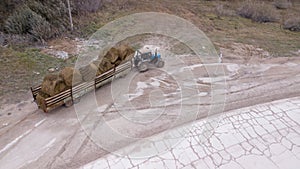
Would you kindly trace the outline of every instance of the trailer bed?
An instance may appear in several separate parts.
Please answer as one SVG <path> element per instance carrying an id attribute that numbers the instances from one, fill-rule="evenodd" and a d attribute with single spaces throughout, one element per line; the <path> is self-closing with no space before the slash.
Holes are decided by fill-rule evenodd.
<path id="1" fill-rule="evenodd" d="M 41 85 L 39 85 L 35 87 L 31 87 L 31 91 L 35 102 L 37 103 L 39 108 L 46 112 L 46 113 L 54 109 L 63 105 L 70 106 L 77 100 L 79 100 L 81 96 L 82 96 L 112 81 L 113 79 L 118 78 L 124 76 L 130 72 L 132 68 L 132 62 L 131 60 L 124 63 L 123 63 L 112 69 L 111 69 L 104 73 L 96 77 L 95 77 L 94 81 L 88 82 L 84 82 L 77 85 L 54 96 L 45 99 L 41 101 L 40 106 L 37 102 L 36 98 L 38 94 L 41 90 Z"/>

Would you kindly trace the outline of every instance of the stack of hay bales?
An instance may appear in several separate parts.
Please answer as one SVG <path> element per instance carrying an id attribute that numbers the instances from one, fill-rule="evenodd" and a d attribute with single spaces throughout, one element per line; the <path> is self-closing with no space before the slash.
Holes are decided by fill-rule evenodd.
<path id="1" fill-rule="evenodd" d="M 134 53 L 135 53 L 135 50 L 127 45 L 121 45 L 119 48 L 119 60 L 124 61 L 132 58 Z"/>
<path id="2" fill-rule="evenodd" d="M 80 68 L 79 70 L 81 74 L 84 81 L 88 82 L 94 80 L 95 77 L 98 70 L 98 67 L 93 63 L 91 63 L 87 65 Z"/>
<path id="3" fill-rule="evenodd" d="M 100 62 L 99 67 L 98 65 L 98 69 L 99 73 L 97 74 L 101 74 L 113 68 L 114 68 L 114 64 L 107 58 L 105 56 Z"/>
<path id="4" fill-rule="evenodd" d="M 75 69 L 71 67 L 65 67 L 59 74 L 59 76 L 63 79 L 65 83 L 68 87 L 72 87 L 72 85 L 76 85 L 82 82 L 82 75 L 79 70 Z"/>
<path id="5" fill-rule="evenodd" d="M 82 82 L 82 77 L 81 73 L 77 70 L 71 67 L 66 67 L 58 73 L 49 74 L 45 76 L 41 86 L 41 91 L 44 95 L 53 96 L 58 94 L 61 92 L 71 88 L 73 86 L 71 85 L 76 85 Z"/>
<path id="6" fill-rule="evenodd" d="M 60 74 L 49 74 L 45 76 L 43 82 L 41 86 L 41 91 L 46 94 L 50 96 L 53 96 L 67 89 L 67 86 L 64 81 L 59 75 Z"/>
<path id="7" fill-rule="evenodd" d="M 45 76 L 43 81 L 41 85 L 41 89 L 36 97 L 37 103 L 42 109 L 45 109 L 45 99 L 58 94 L 61 92 L 71 88 L 73 86 L 71 85 L 76 85 L 82 82 L 82 76 L 79 71 L 71 67 L 66 67 L 58 73 L 49 74 Z"/>
<path id="8" fill-rule="evenodd" d="M 39 92 L 37 96 L 36 97 L 36 101 L 37 105 L 39 105 L 41 109 L 46 110 L 46 108 L 45 105 L 46 107 L 45 100 L 46 98 L 50 97 L 50 96 L 42 92 Z"/>
<path id="9" fill-rule="evenodd" d="M 109 50 L 104 57 L 99 56 L 98 60 L 96 61 L 98 64 L 98 74 L 101 74 L 119 65 L 123 62 L 128 60 L 132 58 L 135 51 L 135 50 L 127 45 L 122 45 L 116 48 L 114 48 L 114 47 Z"/>
<path id="10" fill-rule="evenodd" d="M 104 58 L 108 59 L 111 63 L 115 63 L 119 58 L 119 50 L 113 47 L 113 48 L 110 49 L 104 57 Z"/>
<path id="11" fill-rule="evenodd" d="M 101 56 L 96 60 L 86 66 L 82 67 L 78 70 L 71 67 L 67 67 L 62 70 L 58 73 L 54 74 L 49 74 L 45 76 L 41 86 L 41 89 L 36 98 L 39 106 L 43 106 L 46 98 L 57 95 L 59 93 L 71 88 L 73 85 L 77 85 L 83 82 L 83 81 L 88 82 L 94 80 L 95 76 L 101 75 L 103 73 L 117 66 L 123 62 L 128 60 L 132 58 L 135 50 L 127 45 L 122 45 L 115 48 L 115 47 L 111 48 L 103 57 Z"/>

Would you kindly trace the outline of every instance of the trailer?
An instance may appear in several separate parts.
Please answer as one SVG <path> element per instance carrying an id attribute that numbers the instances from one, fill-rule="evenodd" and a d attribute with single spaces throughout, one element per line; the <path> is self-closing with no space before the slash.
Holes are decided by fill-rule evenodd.
<path id="1" fill-rule="evenodd" d="M 79 101 L 80 101 L 80 97 L 112 81 L 117 78 L 122 77 L 128 74 L 131 70 L 133 66 L 132 60 L 129 60 L 115 67 L 96 77 L 93 81 L 89 82 L 84 82 L 77 85 L 56 95 L 42 100 L 40 104 L 41 105 L 37 104 L 39 108 L 43 110 L 46 113 L 51 111 L 59 107 L 64 105 L 67 107 L 71 106 L 75 103 Z M 35 102 L 37 103 L 37 102 L 36 98 L 41 89 L 41 85 L 37 85 L 39 86 L 31 87 L 31 91 Z"/>

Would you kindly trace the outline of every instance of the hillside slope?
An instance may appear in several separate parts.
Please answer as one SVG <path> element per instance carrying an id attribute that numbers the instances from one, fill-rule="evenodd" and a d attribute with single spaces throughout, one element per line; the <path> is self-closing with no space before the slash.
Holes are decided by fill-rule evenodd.
<path id="1" fill-rule="evenodd" d="M 5 0 L 0 2 L 0 9 L 1 17 L 0 22 L 1 26 L 0 39 L 0 49 L 1 55 L 0 64 L 3 65 L 0 73 L 3 78 L 1 80 L 1 91 L 0 95 L 15 93 L 23 93 L 28 90 L 30 86 L 38 84 L 46 73 L 54 68 L 59 70 L 66 65 L 71 65 L 75 63 L 78 47 L 82 42 L 77 38 L 87 38 L 104 25 L 109 22 L 126 15 L 139 12 L 147 12 L 152 11 L 173 14 L 188 20 L 205 32 L 221 53 L 223 49 L 233 50 L 238 47 L 237 43 L 246 45 L 241 50 L 244 57 L 249 58 L 257 54 L 253 49 L 258 48 L 263 50 L 258 52 L 261 57 L 288 57 L 300 55 L 300 32 L 292 31 L 283 28 L 285 23 L 288 19 L 300 16 L 300 3 L 296 0 L 292 1 L 291 5 L 284 9 L 279 9 L 274 5 L 274 1 L 267 0 L 262 2 L 271 9 L 270 16 L 276 16 L 274 21 L 262 23 L 254 21 L 248 18 L 241 17 L 239 13 L 240 9 L 246 4 L 242 1 L 233 0 L 227 1 L 215 0 L 211 1 L 203 0 L 174 1 L 170 0 L 159 0 L 151 1 L 143 0 L 139 1 L 131 0 L 117 0 L 113 1 L 103 0 L 89 0 L 84 2 L 76 0 L 70 0 L 74 24 L 74 30 L 71 32 L 66 1 L 56 0 L 15 0 L 13 1 Z M 21 32 L 8 32 L 8 23 L 14 23 L 14 16 L 24 17 L 20 11 L 29 11 L 29 16 L 33 16 L 38 23 L 44 23 L 47 29 L 39 29 L 33 24 L 28 26 L 28 20 L 23 19 L 26 29 L 21 29 Z M 59 52 L 67 52 L 71 58 L 66 60 L 58 59 L 51 59 L 51 56 Z M 21 65 L 22 74 L 16 67 L 18 67 L 17 63 Z M 32 78 L 36 80 L 27 80 Z"/>

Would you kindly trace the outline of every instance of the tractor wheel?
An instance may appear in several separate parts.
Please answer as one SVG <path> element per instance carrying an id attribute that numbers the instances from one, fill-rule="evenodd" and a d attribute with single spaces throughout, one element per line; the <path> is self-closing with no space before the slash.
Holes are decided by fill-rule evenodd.
<path id="1" fill-rule="evenodd" d="M 80 98 L 77 98 L 73 100 L 70 100 L 66 102 L 65 102 L 64 106 L 65 104 L 65 107 L 70 107 L 74 105 L 75 104 L 79 103 L 80 102 Z"/>
<path id="2" fill-rule="evenodd" d="M 138 66 L 138 70 L 141 72 L 147 71 L 148 69 L 148 65 L 145 63 L 139 63 Z"/>
<path id="3" fill-rule="evenodd" d="M 159 61 L 158 58 L 153 58 L 155 59 L 151 60 L 151 63 L 154 64 L 158 62 Z"/>
<path id="4" fill-rule="evenodd" d="M 164 67 L 164 61 L 160 60 L 158 60 L 156 64 L 157 67 L 160 68 Z"/>
<path id="5" fill-rule="evenodd" d="M 134 59 L 134 66 L 137 67 L 138 67 L 139 61 L 140 60 Z"/>

